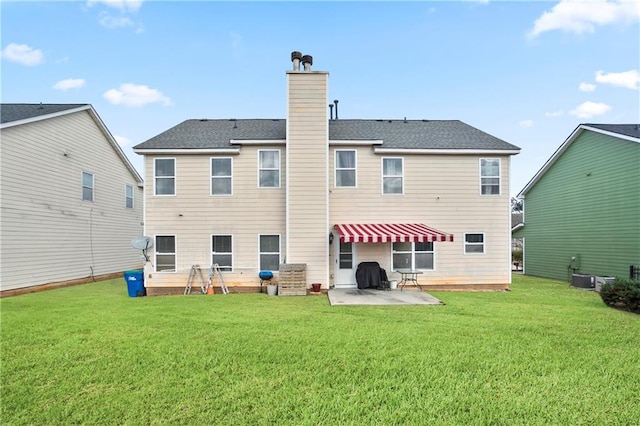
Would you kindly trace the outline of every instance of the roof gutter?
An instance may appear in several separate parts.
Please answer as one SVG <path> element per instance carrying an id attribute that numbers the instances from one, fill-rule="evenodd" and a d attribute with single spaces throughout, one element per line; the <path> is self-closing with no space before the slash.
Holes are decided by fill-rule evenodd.
<path id="1" fill-rule="evenodd" d="M 236 155 L 240 154 L 240 148 L 222 148 L 214 149 L 210 148 L 206 149 L 189 149 L 185 148 L 181 149 L 171 149 L 173 148 L 166 149 L 150 148 L 146 149 L 142 148 L 132 150 L 137 154 L 146 155 L 151 155 L 155 154 L 159 155 L 174 154 L 229 154 Z"/>
<path id="2" fill-rule="evenodd" d="M 500 150 L 469 149 L 419 149 L 397 148 L 384 148 L 374 147 L 374 153 L 381 154 L 402 154 L 406 155 L 415 154 L 451 155 L 516 155 L 520 153 L 520 149 Z"/>
<path id="3" fill-rule="evenodd" d="M 247 140 L 237 139 L 230 139 L 230 144 L 235 145 L 282 145 L 286 144 L 286 139 L 275 139 L 271 140 L 265 139 L 266 140 L 258 139 Z"/>

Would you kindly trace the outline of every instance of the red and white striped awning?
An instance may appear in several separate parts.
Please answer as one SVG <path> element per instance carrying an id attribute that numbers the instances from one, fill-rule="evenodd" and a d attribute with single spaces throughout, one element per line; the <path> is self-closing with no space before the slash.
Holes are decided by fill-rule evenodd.
<path id="1" fill-rule="evenodd" d="M 445 233 L 422 224 L 336 224 L 334 227 L 340 235 L 340 241 L 345 242 L 374 243 L 399 242 L 453 242 L 453 235 Z"/>

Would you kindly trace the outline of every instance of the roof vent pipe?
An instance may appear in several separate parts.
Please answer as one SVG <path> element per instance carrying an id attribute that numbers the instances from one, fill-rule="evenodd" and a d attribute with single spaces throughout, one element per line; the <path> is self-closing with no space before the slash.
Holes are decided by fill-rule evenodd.
<path id="1" fill-rule="evenodd" d="M 304 68 L 304 71 L 310 71 L 311 69 L 311 65 L 313 64 L 313 60 L 312 56 L 308 55 L 304 55 L 303 57 L 302 55 L 301 61 Z"/>
<path id="2" fill-rule="evenodd" d="M 294 50 L 291 54 L 291 60 L 293 63 L 293 70 L 295 71 L 299 71 L 300 67 L 300 60 L 302 56 L 301 52 L 295 51 Z"/>
<path id="3" fill-rule="evenodd" d="M 338 117 L 338 100 L 334 100 L 335 108 L 335 118 L 337 121 Z"/>
<path id="4" fill-rule="evenodd" d="M 333 104 L 329 104 L 330 112 L 330 120 L 333 120 L 333 109 L 334 105 Z"/>

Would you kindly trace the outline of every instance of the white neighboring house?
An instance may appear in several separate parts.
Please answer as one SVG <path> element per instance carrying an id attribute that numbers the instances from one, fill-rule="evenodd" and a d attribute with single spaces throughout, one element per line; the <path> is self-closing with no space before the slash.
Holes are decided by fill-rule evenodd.
<path id="1" fill-rule="evenodd" d="M 143 232 L 143 181 L 96 112 L 90 104 L 2 104 L 0 127 L 1 148 L 0 175 L 0 290 L 3 295 L 32 291 L 45 284 L 77 282 L 105 277 L 142 266 L 141 252 L 132 248 L 131 240 Z"/>

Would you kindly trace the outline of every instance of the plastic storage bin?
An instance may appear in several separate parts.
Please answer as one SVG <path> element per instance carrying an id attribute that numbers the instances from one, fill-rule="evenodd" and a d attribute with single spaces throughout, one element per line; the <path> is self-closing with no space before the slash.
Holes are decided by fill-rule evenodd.
<path id="1" fill-rule="evenodd" d="M 146 295 L 146 291 L 144 285 L 144 270 L 140 269 L 141 270 L 132 270 L 123 272 L 124 278 L 127 284 L 128 294 L 131 297 L 140 297 Z"/>

